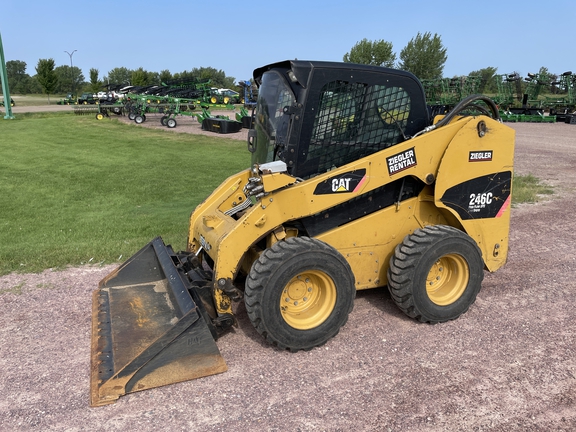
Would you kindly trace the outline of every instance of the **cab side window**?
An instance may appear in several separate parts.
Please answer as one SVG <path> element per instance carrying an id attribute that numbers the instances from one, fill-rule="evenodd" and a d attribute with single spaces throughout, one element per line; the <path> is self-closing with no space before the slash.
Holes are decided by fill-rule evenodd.
<path id="1" fill-rule="evenodd" d="M 399 143 L 404 139 L 403 131 L 407 125 L 411 103 L 409 95 L 403 88 L 395 86 L 370 85 L 356 82 L 334 81 L 324 85 L 321 91 L 309 148 L 308 160 L 318 160 L 318 173 L 327 171 Z"/>

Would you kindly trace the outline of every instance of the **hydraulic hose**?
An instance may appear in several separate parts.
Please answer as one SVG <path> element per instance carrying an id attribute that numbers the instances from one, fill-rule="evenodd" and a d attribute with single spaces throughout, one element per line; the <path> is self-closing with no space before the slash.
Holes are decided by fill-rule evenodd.
<path id="1" fill-rule="evenodd" d="M 493 120 L 502 121 L 497 107 L 493 100 L 486 96 L 477 94 L 475 95 L 470 95 L 459 102 L 445 117 L 435 124 L 427 127 L 413 136 L 413 138 L 448 124 L 458 115 L 469 109 L 474 109 L 480 111 L 482 114 L 489 115 L 491 110 Z M 476 104 L 477 101 L 481 101 L 485 103 L 489 109 L 489 111 L 485 108 Z"/>
<path id="2" fill-rule="evenodd" d="M 493 100 L 483 95 L 470 95 L 461 101 L 442 119 L 436 124 L 436 128 L 441 127 L 451 122 L 455 116 L 459 115 L 459 114 L 467 109 L 472 108 L 474 103 L 478 101 L 482 101 L 489 107 L 492 112 L 492 116 L 495 120 L 499 121 L 501 120 L 498 108 L 497 107 Z"/>

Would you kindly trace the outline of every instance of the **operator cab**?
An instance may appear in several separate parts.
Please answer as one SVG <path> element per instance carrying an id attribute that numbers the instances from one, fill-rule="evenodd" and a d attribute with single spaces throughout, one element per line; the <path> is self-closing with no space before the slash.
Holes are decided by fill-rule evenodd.
<path id="1" fill-rule="evenodd" d="M 407 72 L 380 67 L 345 63 L 317 62 L 293 60 L 273 64 L 254 70 L 254 78 L 259 87 L 259 94 L 255 112 L 255 129 L 249 136 L 249 148 L 252 153 L 252 163 L 260 164 L 280 160 L 286 163 L 289 173 L 294 177 L 307 178 L 326 172 L 404 141 L 429 125 L 429 117 L 422 85 L 415 76 Z"/>

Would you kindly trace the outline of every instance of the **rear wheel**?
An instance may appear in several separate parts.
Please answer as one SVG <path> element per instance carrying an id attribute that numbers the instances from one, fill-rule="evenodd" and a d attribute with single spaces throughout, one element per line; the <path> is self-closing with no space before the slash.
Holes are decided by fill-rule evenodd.
<path id="1" fill-rule="evenodd" d="M 130 112 L 128 116 L 128 119 L 132 121 L 133 120 L 135 119 L 136 115 L 134 112 Z"/>
<path id="2" fill-rule="evenodd" d="M 162 126 L 166 126 L 166 121 L 168 118 L 168 116 L 162 116 L 160 121 Z"/>
<path id="3" fill-rule="evenodd" d="M 474 240 L 460 230 L 447 226 L 439 225 L 422 228 L 405 237 L 403 242 L 397 246 L 391 259 L 388 274 L 388 287 L 394 301 L 405 314 L 422 322 L 438 323 L 457 318 L 473 304 L 481 287 L 484 266 L 480 250 Z"/>
<path id="4" fill-rule="evenodd" d="M 340 253 L 330 246 L 318 240 L 305 237 L 287 239 L 277 243 L 262 253 L 254 263 L 246 281 L 245 302 L 249 318 L 259 333 L 269 342 L 289 351 L 308 350 L 323 344 L 338 333 L 340 328 L 345 324 L 352 309 L 355 295 L 354 276 L 347 262 Z"/>

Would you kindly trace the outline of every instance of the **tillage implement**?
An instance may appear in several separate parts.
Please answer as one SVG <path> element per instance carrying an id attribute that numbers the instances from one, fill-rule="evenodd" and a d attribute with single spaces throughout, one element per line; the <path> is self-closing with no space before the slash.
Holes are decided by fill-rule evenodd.
<path id="1" fill-rule="evenodd" d="M 186 251 L 176 252 L 157 237 L 102 281 L 93 296 L 93 320 L 91 382 L 91 405 L 96 406 L 112 403 L 124 394 L 223 372 L 228 369 L 215 343 L 219 335 L 236 324 L 232 303 L 244 301 L 250 322 L 271 345 L 290 351 L 309 350 L 328 342 L 348 320 L 357 290 L 387 287 L 395 304 L 407 315 L 422 322 L 437 323 L 457 318 L 473 304 L 481 286 L 484 271 L 494 272 L 507 262 L 515 132 L 501 122 L 496 105 L 485 96 L 468 96 L 447 113 L 431 117 L 420 81 L 408 72 L 372 66 L 296 60 L 275 63 L 253 71 L 259 92 L 254 114 L 254 129 L 249 132 L 247 146 L 252 158 L 251 166 L 227 179 L 191 213 Z"/>

